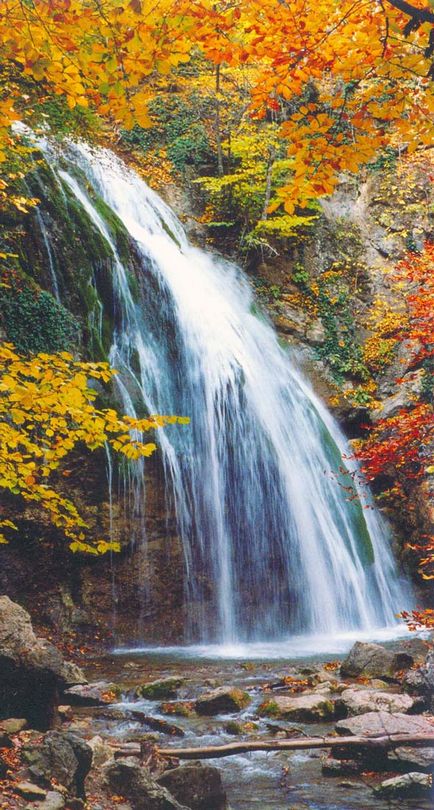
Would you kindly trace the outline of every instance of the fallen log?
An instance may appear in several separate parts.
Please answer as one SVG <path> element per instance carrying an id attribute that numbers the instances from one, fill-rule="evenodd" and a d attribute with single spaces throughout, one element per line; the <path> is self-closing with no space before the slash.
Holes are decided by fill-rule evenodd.
<path id="1" fill-rule="evenodd" d="M 131 710 L 131 714 L 134 719 L 138 720 L 153 730 L 173 736 L 184 737 L 185 733 L 182 728 L 166 721 L 146 714 L 137 710 Z"/>
<path id="2" fill-rule="evenodd" d="M 357 748 L 370 749 L 381 748 L 385 749 L 403 745 L 434 745 L 434 728 L 432 734 L 401 734 L 365 737 L 360 736 L 306 737 L 288 740 L 259 740 L 239 742 L 233 742 L 217 746 L 210 746 L 191 748 L 157 748 L 156 753 L 163 757 L 170 757 L 189 760 L 218 758 L 256 751 L 288 751 L 319 748 Z"/>

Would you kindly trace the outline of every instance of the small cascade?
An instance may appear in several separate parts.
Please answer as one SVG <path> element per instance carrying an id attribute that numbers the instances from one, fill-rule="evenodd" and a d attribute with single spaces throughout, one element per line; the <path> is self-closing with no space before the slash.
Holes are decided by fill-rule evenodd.
<path id="1" fill-rule="evenodd" d="M 53 253 L 47 228 L 46 227 L 43 216 L 38 207 L 36 207 L 35 212 L 36 217 L 39 229 L 41 233 L 46 252 L 52 285 L 52 292 L 57 301 L 60 302 L 60 295 L 55 264 Z"/>
<path id="2" fill-rule="evenodd" d="M 152 190 L 109 151 L 77 143 L 68 146 L 57 166 L 52 154 L 49 163 L 83 208 L 112 252 L 117 318 L 109 361 L 119 370 L 117 385 L 123 408 L 127 414 L 161 413 L 190 416 L 191 422 L 187 429 L 172 426 L 158 432 L 169 506 L 174 509 L 184 551 L 186 605 L 190 607 L 186 637 L 194 641 L 230 644 L 278 639 L 294 634 L 365 632 L 396 624 L 395 613 L 409 602 L 392 557 L 388 531 L 365 491 L 358 492 L 356 463 L 342 460 L 351 454 L 339 427 L 311 389 L 286 350 L 282 348 L 268 319 L 258 311 L 249 283 L 237 266 L 191 246 L 174 214 Z M 138 289 L 134 289 L 109 222 L 94 199 L 101 198 L 128 231 L 140 262 Z M 132 508 L 140 515 L 146 512 L 141 464 L 131 471 Z M 348 497 L 347 486 L 355 486 L 354 497 Z M 141 538 L 145 556 L 146 538 Z"/>

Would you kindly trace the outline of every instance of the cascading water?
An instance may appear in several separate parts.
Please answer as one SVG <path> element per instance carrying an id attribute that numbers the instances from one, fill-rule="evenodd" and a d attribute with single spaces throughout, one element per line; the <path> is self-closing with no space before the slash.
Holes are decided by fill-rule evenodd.
<path id="1" fill-rule="evenodd" d="M 159 197 L 107 150 L 94 150 L 83 144 L 70 144 L 56 172 L 85 210 L 112 250 L 116 303 L 120 316 L 110 354 L 111 363 L 120 371 L 119 391 L 125 411 L 186 415 L 192 419 L 189 428 L 171 427 L 160 432 L 159 438 L 168 493 L 174 505 L 185 556 L 186 602 L 191 605 L 189 639 L 229 643 L 287 637 L 291 634 L 361 632 L 395 623 L 395 613 L 409 602 L 399 580 L 382 520 L 372 507 L 362 508 L 359 497 L 349 497 L 345 489 L 356 466 L 346 462 L 348 473 L 344 474 L 342 456 L 350 452 L 338 427 L 297 370 L 265 317 L 256 310 L 249 284 L 236 266 L 190 246 L 178 220 Z M 141 265 L 140 294 L 133 295 L 126 267 L 117 251 L 115 237 L 91 195 L 98 195 L 120 219 L 134 242 Z M 143 499 L 140 468 L 136 468 L 133 478 L 137 502 Z"/>

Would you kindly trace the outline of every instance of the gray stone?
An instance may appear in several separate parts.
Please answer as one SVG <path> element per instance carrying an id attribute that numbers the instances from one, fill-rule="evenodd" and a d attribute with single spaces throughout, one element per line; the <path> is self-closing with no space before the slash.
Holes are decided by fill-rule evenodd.
<path id="1" fill-rule="evenodd" d="M 356 642 L 351 649 L 346 659 L 342 662 L 340 672 L 343 677 L 357 677 L 361 676 L 374 678 L 389 679 L 396 680 L 396 673 L 404 669 L 408 669 L 413 663 L 413 657 L 407 653 L 397 653 L 387 649 L 381 645 L 368 643 Z"/>
<path id="2" fill-rule="evenodd" d="M 84 781 L 90 769 L 92 762 L 92 750 L 89 745 L 77 736 L 70 732 L 51 731 L 46 733 L 42 741 L 24 746 L 22 750 L 22 758 L 26 763 L 31 774 L 36 780 L 46 783 L 53 777 L 73 795 L 84 798 Z"/>
<path id="3" fill-rule="evenodd" d="M 434 696 L 434 650 L 427 655 L 424 665 L 418 669 L 409 671 L 405 676 L 402 683 L 404 689 L 411 694 L 420 695 L 428 700 Z"/>
<path id="4" fill-rule="evenodd" d="M 195 708 L 198 714 L 211 716 L 223 713 L 232 713 L 240 711 L 250 704 L 251 700 L 249 694 L 237 688 L 227 687 L 223 686 L 201 696 L 195 703 Z"/>
<path id="5" fill-rule="evenodd" d="M 370 737 L 374 736 L 408 734 L 434 734 L 434 726 L 427 718 L 420 716 L 412 716 L 400 713 L 392 713 L 384 711 L 379 711 L 375 712 L 370 712 L 338 721 L 336 725 L 336 732 L 341 735 L 362 736 Z"/>
<path id="6" fill-rule="evenodd" d="M 226 810 L 226 795 L 222 783 L 221 773 L 217 768 L 199 763 L 189 763 L 189 764 L 167 771 L 158 779 L 158 783 L 168 789 L 171 794 L 181 803 L 194 810 Z"/>
<path id="7" fill-rule="evenodd" d="M 44 730 L 54 723 L 56 706 L 58 702 L 58 691 L 71 683 L 71 678 L 85 678 L 75 665 L 67 665 L 58 649 L 44 639 L 37 638 L 33 630 L 29 614 L 19 605 L 10 600 L 7 596 L 0 596 L 0 704 L 3 715 L 11 717 L 24 716 L 32 727 Z"/>
<path id="8" fill-rule="evenodd" d="M 334 704 L 328 695 L 317 694 L 307 694 L 295 697 L 283 696 L 278 695 L 264 702 L 258 709 L 259 714 L 278 717 L 298 722 L 314 722 L 332 718 L 334 715 Z"/>
<path id="9" fill-rule="evenodd" d="M 62 794 L 57 791 L 48 791 L 44 800 L 33 804 L 28 806 L 28 810 L 62 810 L 65 806 L 65 800 Z"/>
<path id="10" fill-rule="evenodd" d="M 64 690 L 63 697 L 68 703 L 74 706 L 101 706 L 108 705 L 116 700 L 117 696 L 111 692 L 111 685 L 104 681 L 87 684 L 79 684 Z"/>
<path id="11" fill-rule="evenodd" d="M 432 793 L 432 781 L 430 775 L 417 772 L 412 772 L 385 780 L 378 786 L 374 790 L 377 795 L 387 797 L 406 797 L 410 798 L 427 797 Z"/>
<path id="12" fill-rule="evenodd" d="M 146 769 L 138 764 L 137 759 L 127 758 L 108 763 L 105 767 L 105 777 L 109 787 L 117 793 L 127 798 L 135 810 L 190 810 L 182 805 L 171 795 L 167 789 L 157 783 Z"/>
<path id="13" fill-rule="evenodd" d="M 337 711 L 341 712 L 347 716 L 352 716 L 375 711 L 381 711 L 406 713 L 412 710 L 415 703 L 414 699 L 405 694 L 396 694 L 385 692 L 378 692 L 373 689 L 346 689 L 340 696 L 336 704 Z"/>
<path id="14" fill-rule="evenodd" d="M 431 773 L 434 771 L 434 747 L 418 747 L 402 746 L 390 751 L 388 755 L 388 762 L 392 770 L 403 770 L 412 771 L 415 769 Z"/>

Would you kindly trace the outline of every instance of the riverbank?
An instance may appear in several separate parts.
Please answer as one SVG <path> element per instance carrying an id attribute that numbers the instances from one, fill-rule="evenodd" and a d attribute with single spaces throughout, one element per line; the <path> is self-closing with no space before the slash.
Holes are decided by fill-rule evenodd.
<path id="1" fill-rule="evenodd" d="M 311 749 L 291 751 L 239 753 L 228 758 L 203 760 L 201 766 L 161 756 L 158 749 L 204 748 L 239 741 L 259 742 L 339 735 L 377 737 L 382 727 L 387 735 L 434 734 L 432 703 L 434 692 L 434 665 L 431 640 L 412 637 L 384 645 L 356 643 L 346 658 L 322 655 L 292 660 L 217 660 L 168 654 L 102 653 L 88 648 L 83 674 L 74 666 L 75 686 L 57 683 L 54 714 L 48 730 L 32 729 L 28 718 L 1 720 L 2 806 L 5 810 L 81 810 L 150 810 L 186 807 L 195 810 L 252 810 L 261 805 L 262 810 L 306 810 L 355 810 L 400 808 L 429 809 L 432 799 L 428 785 L 434 766 L 434 741 L 421 747 L 403 745 L 371 751 L 365 746 L 343 746 L 336 751 Z M 37 658 L 40 679 L 48 670 L 45 640 Z M 155 793 L 155 781 L 173 791 L 162 805 Z M 20 634 L 15 623 L 14 636 L 18 650 Z"/>

